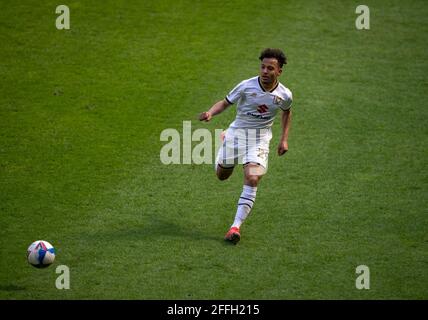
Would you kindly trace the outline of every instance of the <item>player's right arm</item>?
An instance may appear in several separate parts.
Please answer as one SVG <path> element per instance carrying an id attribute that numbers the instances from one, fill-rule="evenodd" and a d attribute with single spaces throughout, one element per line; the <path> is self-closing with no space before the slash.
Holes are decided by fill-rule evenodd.
<path id="1" fill-rule="evenodd" d="M 210 120 L 213 116 L 218 114 L 224 111 L 226 108 L 235 103 L 238 102 L 241 97 L 241 94 L 244 89 L 246 84 L 248 80 L 244 80 L 232 89 L 229 93 L 225 98 L 225 99 L 219 101 L 212 106 L 208 111 L 204 112 L 199 115 L 199 120 L 202 121 L 210 121 Z"/>
<path id="2" fill-rule="evenodd" d="M 212 117 L 222 112 L 228 107 L 232 104 L 225 99 L 223 99 L 214 104 L 208 111 L 204 112 L 199 115 L 199 120 L 202 121 L 206 121 L 206 122 L 210 121 Z"/>

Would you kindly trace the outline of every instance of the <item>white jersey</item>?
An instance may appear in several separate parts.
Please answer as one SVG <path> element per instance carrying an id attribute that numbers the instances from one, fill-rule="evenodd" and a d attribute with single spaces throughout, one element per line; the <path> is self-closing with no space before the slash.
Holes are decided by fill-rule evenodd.
<path id="1" fill-rule="evenodd" d="M 290 90 L 280 83 L 278 82 L 277 86 L 269 92 L 266 92 L 261 85 L 259 77 L 257 76 L 243 81 L 236 86 L 226 97 L 227 101 L 232 104 L 237 103 L 237 111 L 236 118 L 229 127 L 233 129 L 245 129 L 252 128 L 261 129 L 270 128 L 272 125 L 277 112 L 279 108 L 285 111 L 291 108 L 292 100 L 292 94 Z"/>

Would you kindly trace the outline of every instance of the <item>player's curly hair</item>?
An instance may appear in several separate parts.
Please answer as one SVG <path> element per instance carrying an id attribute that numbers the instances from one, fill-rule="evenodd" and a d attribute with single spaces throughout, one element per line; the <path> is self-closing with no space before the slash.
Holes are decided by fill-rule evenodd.
<path id="1" fill-rule="evenodd" d="M 287 59 L 284 53 L 281 49 L 275 48 L 265 48 L 261 53 L 260 57 L 259 58 L 261 62 L 264 58 L 273 58 L 277 59 L 278 62 L 280 67 L 281 67 L 282 69 L 283 65 L 287 64 Z"/>

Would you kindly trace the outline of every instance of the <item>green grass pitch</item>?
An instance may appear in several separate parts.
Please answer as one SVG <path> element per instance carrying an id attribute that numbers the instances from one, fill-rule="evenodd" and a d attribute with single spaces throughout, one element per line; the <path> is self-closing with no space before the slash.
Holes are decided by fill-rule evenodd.
<path id="1" fill-rule="evenodd" d="M 425 1 L 365 1 L 370 10 L 370 30 L 357 30 L 355 25 L 357 1 L 154 1 L 64 1 L 70 7 L 70 30 L 55 29 L 57 1 L 1 1 L 0 11 L 0 299 L 428 299 L 427 124 L 427 61 L 428 7 Z M 160 133 L 169 127 L 181 131 L 183 121 L 192 121 L 192 128 L 225 129 L 234 117 L 233 107 L 208 123 L 197 122 L 197 115 L 225 96 L 236 83 L 258 74 L 258 55 L 264 47 L 282 47 L 290 60 L 280 80 L 293 91 L 294 101 L 289 154 L 279 158 L 275 153 L 280 131 L 280 119 L 275 120 L 268 174 L 262 179 L 253 211 L 243 226 L 241 242 L 236 246 L 224 244 L 223 237 L 234 217 L 238 197 L 242 189 L 243 174 L 240 168 L 225 182 L 216 181 L 212 165 L 163 165 L 160 161 Z M 58 252 L 54 265 L 41 271 L 28 265 L 25 254 L 29 244 L 41 238 L 54 244 Z M 70 269 L 70 290 L 59 290 L 55 288 L 56 266 L 65 265 Z M 357 290 L 355 283 L 359 264 L 370 267 L 370 290 Z"/>

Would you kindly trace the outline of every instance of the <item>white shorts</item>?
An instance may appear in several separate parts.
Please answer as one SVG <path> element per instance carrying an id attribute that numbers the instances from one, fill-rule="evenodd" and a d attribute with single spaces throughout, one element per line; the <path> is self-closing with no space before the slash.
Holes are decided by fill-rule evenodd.
<path id="1" fill-rule="evenodd" d="M 272 133 L 270 129 L 235 129 L 229 128 L 225 133 L 224 139 L 222 144 L 218 151 L 216 162 L 216 166 L 219 165 L 224 168 L 231 168 L 238 164 L 256 163 L 260 165 L 264 168 L 264 174 L 267 170 L 268 164 L 269 144 L 272 137 Z"/>

